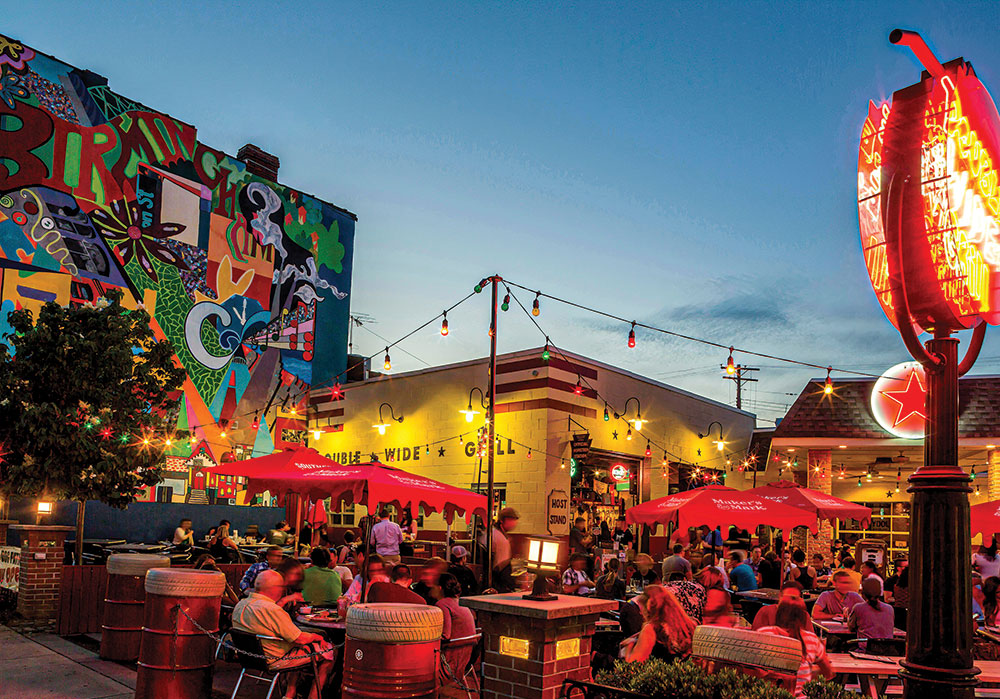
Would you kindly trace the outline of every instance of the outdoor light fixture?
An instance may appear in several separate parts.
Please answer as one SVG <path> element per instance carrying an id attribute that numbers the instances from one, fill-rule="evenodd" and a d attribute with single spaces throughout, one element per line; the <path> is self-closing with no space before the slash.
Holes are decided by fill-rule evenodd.
<path id="1" fill-rule="evenodd" d="M 391 361 L 390 357 L 387 346 L 385 352 L 384 362 L 383 366 L 385 371 L 391 371 Z"/>
<path id="2" fill-rule="evenodd" d="M 549 576 L 558 575 L 559 570 L 557 561 L 559 556 L 560 541 L 553 537 L 528 537 L 528 553 L 525 561 L 526 569 L 534 573 L 535 577 L 531 593 L 523 595 L 523 599 L 538 601 L 553 601 L 559 598 L 548 592 L 548 582 Z"/>
<path id="3" fill-rule="evenodd" d="M 443 318 L 440 330 L 440 334 L 443 336 L 447 336 L 449 334 L 449 330 L 447 318 L 447 311 L 443 311 Z"/>
<path id="4" fill-rule="evenodd" d="M 466 422 L 471 423 L 474 421 L 476 415 L 478 415 L 480 411 L 473 409 L 472 398 L 474 393 L 478 391 L 481 397 L 480 402 L 481 406 L 485 411 L 487 407 L 485 404 L 485 395 L 482 389 L 478 387 L 474 387 L 470 390 L 468 406 L 465 410 L 460 410 L 459 412 L 465 415 Z"/>
<path id="5" fill-rule="evenodd" d="M 733 352 L 734 348 L 730 346 L 728 359 L 725 368 L 727 374 L 732 375 L 736 373 L 736 367 L 734 363 Z"/>
<path id="6" fill-rule="evenodd" d="M 713 426 L 718 425 L 719 427 L 719 440 L 712 440 L 720 452 L 724 451 L 726 444 L 723 438 L 723 427 L 719 421 L 713 421 L 709 426 L 709 427 L 704 434 L 700 433 L 698 435 L 699 439 L 703 439 L 708 436 L 710 436 Z"/>
<path id="7" fill-rule="evenodd" d="M 827 367 L 827 374 L 824 386 L 824 394 L 828 395 L 832 394 L 834 390 L 833 383 L 831 376 L 832 367 Z"/>
<path id="8" fill-rule="evenodd" d="M 388 407 L 390 411 L 390 419 L 400 423 L 403 421 L 403 416 L 395 417 L 393 407 L 388 402 L 383 402 L 379 407 L 379 422 L 372 426 L 377 429 L 380 435 L 385 435 L 387 427 L 391 426 L 391 422 L 386 422 L 383 416 L 383 408 Z"/>
<path id="9" fill-rule="evenodd" d="M 47 515 L 52 513 L 53 509 L 53 502 L 49 501 L 39 501 L 37 505 L 37 515 Z"/>
<path id="10" fill-rule="evenodd" d="M 627 399 L 623 408 L 622 415 L 624 417 L 628 411 L 628 407 L 631 401 L 635 401 L 636 405 L 636 417 L 632 419 L 626 418 L 626 421 L 633 425 L 637 431 L 641 431 L 642 427 L 649 420 L 643 420 L 641 416 L 641 405 L 639 399 L 633 396 Z"/>

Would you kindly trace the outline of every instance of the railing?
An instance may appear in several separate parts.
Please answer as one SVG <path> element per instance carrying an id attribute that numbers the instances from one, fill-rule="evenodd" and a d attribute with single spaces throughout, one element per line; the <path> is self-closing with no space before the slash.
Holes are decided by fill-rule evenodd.
<path id="1" fill-rule="evenodd" d="M 74 566 L 68 565 L 63 567 L 62 579 L 59 594 L 59 608 L 57 617 L 56 632 L 60 635 L 69 635 L 95 633 L 101 630 L 107 585 L 107 570 L 105 565 L 88 565 Z M 227 580 L 234 589 L 238 590 L 238 584 L 249 564 L 218 564 L 218 568 L 226 575 Z"/>
<path id="2" fill-rule="evenodd" d="M 613 688 L 588 682 L 567 679 L 563 682 L 560 695 L 561 699 L 649 699 L 648 695 L 634 692 L 628 690 Z"/>

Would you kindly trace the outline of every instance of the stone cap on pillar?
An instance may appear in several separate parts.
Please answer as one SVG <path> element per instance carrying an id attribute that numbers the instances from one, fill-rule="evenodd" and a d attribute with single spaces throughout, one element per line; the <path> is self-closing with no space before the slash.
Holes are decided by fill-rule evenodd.
<path id="1" fill-rule="evenodd" d="M 48 547 L 61 547 L 69 532 L 75 531 L 75 527 L 67 525 L 45 525 L 15 524 L 9 528 L 13 531 L 18 531 L 22 533 L 22 546 L 26 545 L 33 547 L 41 545 Z"/>
<path id="2" fill-rule="evenodd" d="M 557 600 L 547 601 L 529 600 L 523 598 L 523 594 L 494 594 L 459 598 L 460 605 L 480 611 L 549 620 L 604 612 L 618 609 L 618 601 L 557 594 Z"/>

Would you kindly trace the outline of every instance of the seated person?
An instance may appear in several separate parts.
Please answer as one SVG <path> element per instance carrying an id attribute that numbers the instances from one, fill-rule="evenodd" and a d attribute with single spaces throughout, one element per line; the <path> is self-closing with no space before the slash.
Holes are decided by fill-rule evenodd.
<path id="1" fill-rule="evenodd" d="M 827 584 L 829 577 L 832 573 L 832 569 L 826 563 L 823 554 L 819 553 L 815 553 L 812 558 L 812 566 L 815 570 L 817 575 L 817 579 L 814 587 L 822 586 Z"/>
<path id="2" fill-rule="evenodd" d="M 792 554 L 792 566 L 789 573 L 788 579 L 793 580 L 800 583 L 805 591 L 812 588 L 817 577 L 817 571 L 811 566 L 805 565 L 806 561 L 805 552 L 800 549 L 796 549 Z"/>
<path id="3" fill-rule="evenodd" d="M 310 605 L 327 607 L 336 606 L 338 600 L 342 593 L 342 582 L 337 572 L 330 567 L 331 557 L 329 550 L 323 547 L 315 547 L 310 554 L 311 566 L 305 569 L 302 590 L 303 597 Z"/>
<path id="4" fill-rule="evenodd" d="M 766 604 L 761 607 L 754 618 L 752 626 L 753 630 L 758 630 L 765 626 L 774 626 L 778 604 Z M 780 591 L 779 605 L 782 600 L 790 599 L 802 599 L 803 588 L 797 581 L 789 580 L 782 584 Z"/>
<path id="5" fill-rule="evenodd" d="M 848 573 L 852 582 L 851 592 L 859 593 L 862 579 L 862 575 L 855 570 L 856 563 L 854 558 L 850 556 L 845 556 L 841 562 L 841 567 L 836 570 L 843 570 Z"/>
<path id="6" fill-rule="evenodd" d="M 745 562 L 743 553 L 735 551 L 730 554 L 731 568 L 729 572 L 730 582 L 733 587 L 734 591 L 748 591 L 758 589 L 756 575 L 751 566 Z"/>
<path id="7" fill-rule="evenodd" d="M 629 638 L 638 634 L 644 622 L 644 606 L 647 598 L 642 595 L 638 595 L 627 601 L 619 601 L 619 616 L 621 632 L 625 638 Z"/>
<path id="8" fill-rule="evenodd" d="M 873 579 L 873 580 L 877 581 L 880 587 L 880 591 L 884 589 L 884 582 L 882 577 L 878 573 L 878 568 L 874 562 L 870 561 L 864 561 L 861 565 L 862 586 L 865 580 Z"/>
<path id="9" fill-rule="evenodd" d="M 439 582 L 441 575 L 447 573 L 448 563 L 440 557 L 429 558 L 420 572 L 420 579 L 409 587 L 424 599 L 426 604 L 433 605 L 441 598 L 441 592 Z"/>
<path id="10" fill-rule="evenodd" d="M 704 567 L 699 574 L 699 582 L 706 590 L 706 601 L 704 606 L 702 623 L 706 625 L 727 626 L 733 626 L 732 609 L 730 593 L 723 585 L 723 578 L 717 566 Z"/>
<path id="11" fill-rule="evenodd" d="M 636 575 L 634 576 L 636 585 L 640 588 L 644 588 L 647 584 L 657 584 L 661 582 L 660 574 L 651 556 L 644 553 L 640 553 L 632 560 L 635 565 Z"/>
<path id="12" fill-rule="evenodd" d="M 833 574 L 833 583 L 834 589 L 822 593 L 817 600 L 812 612 L 813 619 L 820 620 L 844 619 L 855 605 L 864 601 L 860 595 L 853 591 L 854 581 L 848 570 L 838 569 Z"/>
<path id="13" fill-rule="evenodd" d="M 290 543 L 291 538 L 290 531 L 290 525 L 285 521 L 281 521 L 276 524 L 274 529 L 270 530 L 267 539 L 267 543 L 279 546 L 284 546 Z"/>
<path id="14" fill-rule="evenodd" d="M 669 662 L 687 657 L 691 652 L 693 632 L 696 625 L 683 609 L 675 596 L 661 585 L 652 584 L 646 587 L 642 596 L 646 598 L 644 609 L 644 622 L 638 635 L 623 642 L 623 646 L 628 649 L 625 658 L 629 662 L 642 662 L 652 657 Z"/>
<path id="15" fill-rule="evenodd" d="M 209 570 L 221 572 L 211 554 L 206 553 L 198 557 L 193 564 L 193 568 L 197 570 Z M 240 599 L 227 580 L 222 597 L 223 603 L 231 605 L 235 605 Z"/>
<path id="16" fill-rule="evenodd" d="M 847 619 L 847 625 L 850 630 L 856 631 L 859 638 L 870 639 L 892 639 L 894 635 L 894 611 L 892 606 L 880 600 L 882 592 L 882 584 L 881 580 L 869 577 L 862 581 L 862 591 L 865 601 L 854 605 Z"/>
<path id="17" fill-rule="evenodd" d="M 705 588 L 700 584 L 690 579 L 691 573 L 674 572 L 670 574 L 670 579 L 664 584 L 665 588 L 673 593 L 687 614 L 698 624 L 702 623 L 707 596 Z"/>
<path id="18" fill-rule="evenodd" d="M 279 572 L 268 570 L 262 572 L 255 578 L 254 592 L 234 606 L 232 620 L 234 629 L 258 635 L 271 636 L 281 640 L 260 640 L 270 670 L 312 665 L 308 653 L 322 651 L 324 655 L 317 657 L 317 683 L 322 688 L 326 683 L 334 666 L 334 654 L 332 646 L 319 635 L 301 631 L 292 621 L 289 615 L 276 602 L 284 595 L 285 582 Z M 294 696 L 298 678 L 296 673 L 289 676 L 286 696 Z M 314 685 L 310 690 L 309 699 L 319 699 Z"/>
<path id="19" fill-rule="evenodd" d="M 596 583 L 596 596 L 603 599 L 625 599 L 626 593 L 626 588 L 624 579 L 619 576 L 620 562 L 617 558 L 611 558 L 607 564 L 607 572 L 598 579 Z"/>
<path id="20" fill-rule="evenodd" d="M 569 559 L 569 567 L 563 572 L 562 579 L 562 590 L 563 594 L 572 595 L 585 595 L 593 592 L 595 588 L 594 582 L 590 580 L 585 571 L 589 558 L 586 554 L 580 553 L 572 553 Z"/>
<path id="21" fill-rule="evenodd" d="M 804 685 L 813 679 L 813 666 L 817 666 L 823 677 L 829 680 L 833 678 L 834 672 L 826 652 L 825 644 L 811 630 L 811 623 L 804 602 L 800 599 L 785 599 L 777 605 L 775 625 L 762 627 L 758 631 L 798 640 L 802 649 L 802 660 L 796 675 L 796 685 L 793 693 L 796 698 L 804 698 Z"/>
<path id="22" fill-rule="evenodd" d="M 467 637 L 476 634 L 475 619 L 471 609 L 459 605 L 459 598 L 461 594 L 461 587 L 457 579 L 452 574 L 446 573 L 441 575 L 440 582 L 442 596 L 435 605 L 443 610 L 443 625 L 442 638 L 447 639 Z"/>
<path id="23" fill-rule="evenodd" d="M 377 554 L 372 554 L 361 564 L 358 575 L 354 577 L 352 583 L 344 595 L 353 604 L 361 602 L 368 587 L 375 582 L 389 582 L 389 578 L 386 574 L 384 560 Z"/>
<path id="24" fill-rule="evenodd" d="M 230 536 L 230 522 L 222 519 L 214 534 L 209 541 L 209 551 L 217 561 L 230 562 L 238 562 L 242 559 L 237 545 Z"/>
<path id="25" fill-rule="evenodd" d="M 192 520 L 185 518 L 180 520 L 178 528 L 175 531 L 172 541 L 173 545 L 185 549 L 194 546 L 194 533 L 192 527 Z"/>
<path id="26" fill-rule="evenodd" d="M 426 604 L 425 599 L 409 588 L 412 582 L 409 566 L 400 563 L 393 566 L 390 575 L 390 581 L 376 581 L 371 584 L 368 595 L 368 602 L 384 602 L 414 604 Z"/>
<path id="27" fill-rule="evenodd" d="M 284 596 L 278 600 L 278 604 L 291 614 L 297 613 L 297 608 L 306 604 L 302 591 L 305 574 L 305 567 L 296 559 L 289 558 L 282 561 L 275 570 L 282 575 L 286 587 Z"/>
<path id="28" fill-rule="evenodd" d="M 239 585 L 241 592 L 247 594 L 249 590 L 253 589 L 254 581 L 259 573 L 265 570 L 274 569 L 278 567 L 284 558 L 283 550 L 277 546 L 271 546 L 264 552 L 264 560 L 251 565 L 244 574 Z"/>
<path id="29" fill-rule="evenodd" d="M 448 568 L 448 572 L 457 578 L 462 587 L 462 596 L 470 596 L 478 594 L 479 590 L 479 583 L 474 572 L 468 565 L 468 559 L 469 555 L 467 549 L 461 545 L 452 546 L 451 553 L 451 563 Z"/>

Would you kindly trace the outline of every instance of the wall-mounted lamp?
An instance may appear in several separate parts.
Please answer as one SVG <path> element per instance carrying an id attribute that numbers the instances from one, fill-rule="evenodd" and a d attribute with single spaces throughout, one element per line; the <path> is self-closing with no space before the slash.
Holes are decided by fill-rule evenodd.
<path id="1" fill-rule="evenodd" d="M 480 404 L 484 411 L 488 408 L 485 403 L 485 395 L 482 389 L 478 387 L 474 387 L 470 390 L 468 408 L 458 411 L 465 415 L 466 422 L 471 423 L 474 421 L 476 414 L 477 416 L 481 411 L 473 409 L 472 397 L 477 390 L 480 395 Z"/>
<path id="2" fill-rule="evenodd" d="M 616 414 L 615 418 L 625 417 L 627 414 L 628 407 L 631 401 L 635 401 L 636 405 L 636 417 L 632 419 L 626 418 L 626 421 L 632 424 L 638 432 L 648 420 L 641 419 L 641 407 L 639 399 L 636 397 L 631 397 L 626 400 L 621 417 Z"/>
<path id="3" fill-rule="evenodd" d="M 54 503 L 50 501 L 39 501 L 37 505 L 37 515 L 48 515 L 52 513 L 53 509 Z"/>
<path id="4" fill-rule="evenodd" d="M 403 416 L 395 417 L 393 407 L 388 402 L 383 402 L 379 407 L 379 414 L 378 423 L 372 426 L 377 429 L 380 435 L 385 435 L 387 427 L 391 426 L 391 422 L 387 422 L 383 416 L 383 408 L 388 407 L 390 412 L 390 419 L 400 423 L 403 421 Z"/>
<path id="5" fill-rule="evenodd" d="M 719 440 L 713 440 L 713 442 L 717 447 L 718 451 L 724 451 L 726 444 L 723 438 L 723 427 L 719 421 L 713 421 L 709 426 L 709 427 L 704 434 L 700 433 L 698 435 L 699 439 L 703 439 L 708 436 L 710 436 L 713 426 L 718 425 L 719 429 Z"/>

